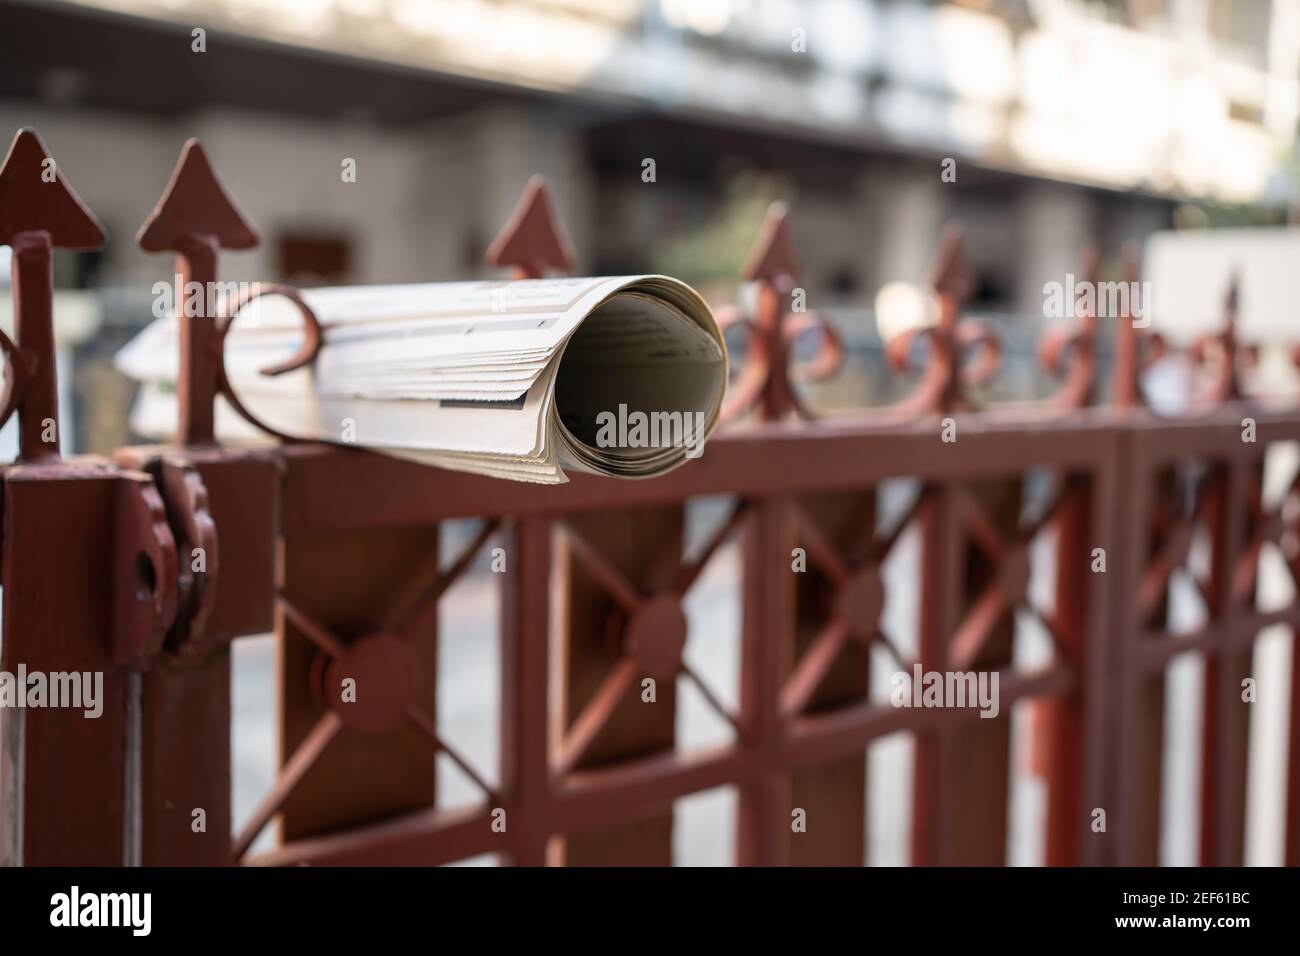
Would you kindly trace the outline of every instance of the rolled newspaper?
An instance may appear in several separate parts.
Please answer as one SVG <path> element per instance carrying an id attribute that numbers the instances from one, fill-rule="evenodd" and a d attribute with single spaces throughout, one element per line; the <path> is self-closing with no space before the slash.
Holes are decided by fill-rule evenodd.
<path id="1" fill-rule="evenodd" d="M 564 468 L 618 477 L 652 477 L 699 455 L 718 419 L 727 377 L 727 355 L 718 324 L 704 300 L 686 284 L 663 275 L 330 288 L 301 292 L 324 330 L 323 347 L 313 364 L 271 377 L 261 371 L 284 361 L 302 346 L 304 330 L 297 306 L 275 295 L 253 297 L 237 316 L 225 342 L 225 371 L 241 404 L 273 431 L 297 438 L 352 444 L 438 466 L 509 479 L 549 483 L 565 482 Z M 184 301 L 177 296 L 178 307 L 145 328 L 117 357 L 118 369 L 144 383 L 131 422 L 142 434 L 165 439 L 174 431 L 179 321 L 184 321 Z M 260 433 L 220 401 L 216 420 L 218 437 L 227 442 L 250 441 Z"/>

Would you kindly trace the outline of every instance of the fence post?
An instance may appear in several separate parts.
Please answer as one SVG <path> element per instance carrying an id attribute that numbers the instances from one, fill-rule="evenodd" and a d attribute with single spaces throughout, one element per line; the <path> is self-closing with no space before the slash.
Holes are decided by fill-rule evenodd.
<path id="1" fill-rule="evenodd" d="M 149 476 L 90 458 L 64 461 L 60 458 L 52 312 L 53 300 L 52 248 L 98 248 L 103 235 L 33 131 L 20 130 L 0 170 L 0 241 L 13 247 L 16 343 L 0 338 L 10 370 L 0 423 L 16 412 L 20 430 L 19 462 L 4 469 L 2 519 L 3 652 L 0 669 L 19 678 L 8 690 L 30 707 L 6 709 L 0 719 L 0 862 L 12 865 L 114 865 L 134 860 L 136 814 L 132 805 L 130 729 L 135 718 L 132 670 L 156 654 L 177 607 L 176 552 L 159 497 Z"/>
<path id="2" fill-rule="evenodd" d="M 501 672 L 501 789 L 509 807 L 508 829 L 513 849 L 510 860 L 514 865 L 544 866 L 550 834 L 546 828 L 551 802 L 549 692 L 550 656 L 549 638 L 552 531 L 550 520 L 533 516 L 516 519 L 510 527 L 506 548 L 508 560 L 502 629 Z"/>
<path id="3" fill-rule="evenodd" d="M 922 515 L 922 546 L 920 663 L 924 672 L 949 670 L 1002 671 L 1011 664 L 1015 622 L 1009 608 L 1027 578 L 1025 553 L 1006 553 L 997 562 L 982 552 L 968 530 L 968 509 L 982 513 L 981 520 L 1001 534 L 1017 527 L 1021 503 L 1021 478 L 997 479 L 967 488 L 951 481 L 939 481 Z M 1004 709 L 995 718 L 983 719 L 959 711 L 945 712 L 930 729 L 917 733 L 914 805 L 914 864 L 997 865 L 1005 863 L 1011 728 L 1011 713 Z M 964 381 L 990 375 L 999 349 L 990 332 L 972 319 L 959 320 L 961 305 L 972 286 L 971 270 L 964 257 L 960 228 L 950 224 L 944 231 L 931 282 L 940 299 L 940 325 L 931 330 L 931 363 L 913 402 L 920 412 L 946 416 L 936 423 L 935 442 L 942 440 L 940 428 L 952 413 L 971 407 L 962 389 Z M 999 589 L 1008 611 L 982 621 L 983 599 L 993 589 Z M 978 343 L 984 348 L 984 361 L 974 368 L 963 366 L 963 348 Z M 961 660 L 954 653 L 967 633 L 983 635 L 963 647 Z M 954 454 L 961 454 L 960 424 L 955 420 Z M 904 338 L 894 350 L 896 357 L 903 355 Z"/>
<path id="4" fill-rule="evenodd" d="M 782 721 L 806 713 L 859 701 L 868 691 L 870 675 L 869 643 L 880 614 L 878 569 L 869 566 L 875 532 L 875 490 L 865 489 L 847 494 L 829 494 L 798 501 L 780 497 L 762 501 L 749 531 L 745 565 L 744 708 L 759 747 L 766 747 Z M 767 772 L 741 793 L 739 858 L 745 864 L 862 865 L 865 848 L 866 808 L 866 753 L 784 776 Z M 754 402 L 763 421 L 778 421 L 792 412 L 805 419 L 814 417 L 791 385 L 789 364 L 794 334 L 815 322 L 823 335 L 822 358 L 811 363 L 818 377 L 833 370 L 842 354 L 839 339 L 831 326 L 811 312 L 794 310 L 793 296 L 801 285 L 785 207 L 777 204 L 770 211 L 742 274 L 759 285 L 758 313 L 752 323 L 751 354 L 726 411 L 733 416 Z M 806 569 L 795 570 L 791 533 L 805 551 Z"/>
<path id="5" fill-rule="evenodd" d="M 1166 687 L 1164 668 L 1144 666 L 1140 645 L 1145 634 L 1165 627 L 1168 611 L 1166 587 L 1144 604 L 1141 585 L 1162 549 L 1175 548 L 1185 558 L 1186 540 L 1174 541 L 1179 514 L 1170 515 L 1169 530 L 1163 537 L 1154 533 L 1157 509 L 1176 501 L 1176 477 L 1172 467 L 1153 461 L 1143 440 L 1142 426 L 1151 420 L 1140 412 L 1126 418 L 1118 457 L 1119 487 L 1130 489 L 1112 518 L 1115 546 L 1110 558 L 1112 628 L 1111 673 L 1116 695 L 1107 742 L 1112 758 L 1108 789 L 1108 864 L 1158 866 L 1159 858 Z"/>
<path id="6" fill-rule="evenodd" d="M 1097 588 L 1092 586 L 1092 551 L 1098 539 L 1090 534 L 1099 510 L 1093 506 L 1098 494 L 1096 484 L 1065 476 L 1061 493 L 1068 496 L 1059 509 L 1057 525 L 1054 625 L 1064 653 L 1069 655 L 1075 682 L 1067 695 L 1038 703 L 1043 718 L 1035 727 L 1035 747 L 1041 747 L 1047 796 L 1045 864 L 1053 867 L 1097 861 L 1096 848 L 1083 845 L 1091 823 L 1083 803 L 1084 794 L 1095 795 L 1093 776 L 1100 768 L 1086 744 L 1103 731 L 1096 686 L 1102 676 L 1090 662 L 1101 649 L 1092 642 L 1097 630 L 1091 623 L 1090 608 L 1096 605 Z"/>
<path id="7" fill-rule="evenodd" d="M 1045 864 L 1053 867 L 1101 860 L 1100 841 L 1083 842 L 1091 833 L 1091 814 L 1085 813 L 1084 799 L 1091 799 L 1093 808 L 1102 805 L 1100 788 L 1104 755 L 1099 743 L 1104 733 L 1104 643 L 1094 619 L 1105 590 L 1097 582 L 1106 580 L 1093 570 L 1093 549 L 1106 540 L 1101 527 L 1107 516 L 1111 488 L 1110 473 L 1101 468 L 1089 478 L 1068 473 L 1061 476 L 1062 501 L 1057 512 L 1053 625 L 1059 644 L 1056 652 L 1067 655 L 1075 681 L 1067 694 L 1034 702 L 1032 738 L 1034 771 L 1042 773 L 1047 790 Z M 1063 383 L 1048 403 L 1069 413 L 1092 405 L 1096 399 L 1098 320 L 1095 307 L 1081 299 L 1072 304 L 1075 322 L 1050 328 L 1040 343 L 1039 363 Z M 1102 251 L 1090 242 L 1083 248 L 1079 273 L 1087 283 L 1096 284 L 1101 279 Z"/>
<path id="8" fill-rule="evenodd" d="M 164 500 L 168 519 L 179 548 L 181 605 L 162 654 L 141 676 L 139 690 L 139 820 L 141 861 L 146 865 L 227 865 L 231 863 L 231 704 L 230 641 L 236 637 L 271 629 L 280 468 L 272 451 L 224 450 L 213 445 L 214 400 L 221 367 L 214 309 L 218 249 L 256 246 L 257 238 L 216 179 L 200 143 L 191 139 L 185 143 L 166 190 L 139 231 L 138 242 L 145 251 L 174 251 L 177 255 L 174 307 L 180 335 L 177 438 L 183 447 L 119 448 L 116 460 L 151 473 Z"/>
<path id="9" fill-rule="evenodd" d="M 1292 657 L 1290 711 L 1287 763 L 1285 838 L 1285 865 L 1292 867 L 1300 866 L 1300 651 L 1300 636 L 1293 636 Z"/>
<path id="10" fill-rule="evenodd" d="M 639 668 L 616 698 L 604 699 L 612 669 L 632 658 L 620 657 L 611 644 L 611 636 L 626 627 L 619 621 L 622 611 L 587 562 L 578 561 L 570 536 L 564 535 L 556 560 L 562 588 L 559 626 L 561 661 L 560 722 L 572 739 L 598 706 L 603 710 L 599 728 L 576 761 L 565 761 L 564 771 L 576 771 L 606 763 L 647 757 L 675 747 L 676 679 L 667 672 L 650 675 Z M 599 552 L 599 560 L 612 566 L 645 594 L 670 586 L 682 559 L 685 512 L 679 505 L 622 512 L 591 513 L 567 519 L 566 528 Z M 568 866 L 597 865 L 671 865 L 673 814 L 671 807 L 639 820 L 596 831 L 565 834 L 558 862 Z M 655 680 L 653 701 L 643 699 L 644 679 Z"/>
<path id="11" fill-rule="evenodd" d="M 740 788 L 736 827 L 736 863 L 741 866 L 766 866 L 789 864 L 791 844 L 790 776 L 765 769 L 776 763 L 781 748 L 784 720 L 780 707 L 780 691 L 792 665 L 793 642 L 790 637 L 795 587 L 786 562 L 794 545 L 789 500 L 782 495 L 756 501 L 743 531 L 743 590 L 740 710 L 747 736 L 746 747 L 758 753 L 759 773 Z"/>
<path id="12" fill-rule="evenodd" d="M 1219 619 L 1215 646 L 1207 656 L 1204 678 L 1204 731 L 1202 740 L 1200 858 L 1204 866 L 1239 866 L 1243 864 L 1250 709 L 1242 698 L 1242 679 L 1251 675 L 1254 645 L 1239 646 L 1231 618 L 1237 604 L 1248 601 L 1253 609 L 1255 597 L 1254 583 L 1244 594 L 1237 594 L 1235 576 L 1244 529 L 1247 482 L 1262 487 L 1264 467 L 1235 458 L 1222 464 L 1207 516 L 1212 550 L 1208 587 L 1211 619 Z"/>
<path id="13" fill-rule="evenodd" d="M 640 680 L 614 686 L 606 682 L 612 667 L 624 666 L 616 648 L 620 609 L 593 571 L 574 555 L 571 535 L 578 536 L 594 550 L 593 563 L 608 563 L 637 587 L 651 591 L 669 585 L 680 562 L 683 536 L 683 509 L 675 506 L 640 510 L 632 513 L 582 515 L 568 519 L 556 560 L 560 654 L 560 726 L 571 735 L 577 723 L 591 731 L 582 735 L 581 752 L 561 753 L 560 775 L 601 763 L 644 756 L 674 746 L 675 683 L 659 674 L 653 703 L 642 702 Z M 528 184 L 518 206 L 486 254 L 494 266 L 512 268 L 515 279 L 542 278 L 550 270 L 568 272 L 574 260 L 570 245 L 553 213 L 544 182 L 536 176 Z M 599 831 L 564 834 L 549 861 L 566 865 L 648 865 L 672 863 L 672 810 L 645 819 Z M 524 847 L 520 862 L 541 862 L 536 846 Z M 607 699 L 611 686 L 618 693 Z"/>

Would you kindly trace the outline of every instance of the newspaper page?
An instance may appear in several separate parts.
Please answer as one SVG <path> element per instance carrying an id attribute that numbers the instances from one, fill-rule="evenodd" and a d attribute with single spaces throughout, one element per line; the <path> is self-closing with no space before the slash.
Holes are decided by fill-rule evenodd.
<path id="1" fill-rule="evenodd" d="M 564 468 L 611 476 L 646 477 L 661 474 L 698 455 L 717 422 L 727 375 L 727 356 L 721 333 L 708 306 L 690 286 L 661 275 L 327 288 L 301 292 L 324 330 L 324 346 L 312 365 L 274 377 L 260 371 L 292 357 L 303 341 L 302 319 L 294 303 L 272 294 L 253 298 L 238 315 L 225 343 L 224 362 L 233 391 L 254 417 L 277 432 L 297 438 L 352 444 L 442 467 L 511 479 L 550 483 L 565 481 Z M 141 433 L 163 439 L 174 429 L 180 318 L 173 314 L 154 321 L 117 355 L 118 368 L 143 384 L 132 422 Z M 222 402 L 217 415 L 218 437 L 227 442 L 255 441 L 260 433 Z"/>

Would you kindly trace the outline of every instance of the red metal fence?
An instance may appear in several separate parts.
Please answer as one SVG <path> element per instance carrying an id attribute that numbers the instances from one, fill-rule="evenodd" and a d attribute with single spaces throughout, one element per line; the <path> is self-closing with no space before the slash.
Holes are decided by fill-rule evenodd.
<path id="1" fill-rule="evenodd" d="M 1203 863 L 1242 863 L 1253 642 L 1263 627 L 1298 624 L 1298 603 L 1264 609 L 1256 597 L 1260 550 L 1271 542 L 1299 572 L 1296 481 L 1278 503 L 1263 494 L 1265 455 L 1280 442 L 1300 442 L 1300 411 L 1255 405 L 1238 398 L 1230 314 L 1214 404 L 1174 420 L 1141 408 L 1138 372 L 1154 342 L 1121 322 L 1110 406 L 1086 407 L 1096 388 L 1096 318 L 1047 340 L 1043 358 L 1064 377 L 1061 394 L 1043 406 L 973 410 L 963 386 L 991 375 L 998 345 L 989 329 L 958 315 L 968 283 L 955 231 L 944 237 L 933 282 L 943 304 L 924 368 L 914 397 L 896 408 L 815 420 L 790 384 L 791 336 L 821 324 L 825 350 L 803 374 L 822 376 L 835 364 L 839 341 L 815 316 L 784 313 L 797 280 L 778 209 L 746 274 L 761 284 L 757 316 L 723 315 L 750 330 L 749 361 L 732 387 L 727 415 L 759 412 L 724 429 L 701 458 L 660 479 L 632 483 L 578 476 L 559 488 L 521 485 L 435 470 L 344 447 L 293 443 L 257 451 L 213 445 L 211 403 L 224 386 L 216 316 L 184 324 L 181 446 L 121 449 L 114 460 L 64 459 L 42 435 L 55 420 L 48 264 L 52 245 L 94 245 L 98 229 L 62 181 L 42 191 L 40 140 L 21 133 L 0 175 L 0 240 L 13 245 L 18 342 L 0 337 L 10 370 L 2 416 L 19 415 L 23 454 L 3 472 L 3 671 L 104 671 L 106 710 L 94 721 L 75 710 L 19 709 L 0 714 L 0 858 L 18 864 L 437 864 L 489 853 L 515 864 L 670 863 L 674 801 L 724 785 L 739 794 L 734 857 L 741 864 L 861 864 L 864 857 L 868 746 L 892 733 L 914 738 L 910 855 L 916 864 L 1002 864 L 1007 851 L 1013 706 L 1033 705 L 1035 766 L 1046 784 L 1045 850 L 1049 864 L 1155 863 L 1159 846 L 1166 667 L 1181 654 L 1206 660 L 1199 842 Z M 438 600 L 490 542 L 503 548 L 499 768 L 477 767 L 447 744 L 436 719 Z M 231 641 L 275 628 L 281 773 L 250 820 L 231 821 Z M 190 143 L 141 244 L 177 252 L 184 275 L 215 279 L 217 249 L 257 241 L 219 188 L 198 146 Z M 691 633 L 681 600 L 725 547 L 738 548 L 742 639 L 736 708 L 685 660 Z M 873 644 L 902 672 L 998 672 L 1001 712 L 989 720 L 973 708 L 898 707 L 869 694 Z M 544 191 L 534 184 L 492 260 L 525 276 L 567 266 L 568 253 L 550 225 Z M 900 636 L 880 627 L 889 591 L 882 569 L 906 534 L 916 543 L 917 632 Z M 678 679 L 694 683 L 731 729 L 731 742 L 701 752 L 674 745 Z M 1300 654 L 1292 655 L 1285 859 L 1300 863 Z M 1193 573 L 1206 613 L 1199 629 L 1175 631 L 1167 619 L 1170 576 Z M 703 546 L 685 554 L 687 502 L 727 495 L 732 510 Z M 435 801 L 435 758 L 443 752 L 482 790 L 478 802 L 446 808 Z M 1029 668 L 1015 659 L 1015 616 L 1033 618 L 1050 638 L 1051 659 Z M 440 524 L 469 516 L 485 524 L 450 567 L 437 565 Z M 901 477 L 915 490 L 899 515 L 886 515 L 881 484 Z M 1044 555 L 1051 566 L 1050 601 L 1029 584 Z M 251 856 L 254 839 L 275 821 L 276 848 Z M 355 703 L 326 692 L 344 676 L 356 681 Z M 905 368 L 912 341 L 890 342 L 890 359 Z"/>

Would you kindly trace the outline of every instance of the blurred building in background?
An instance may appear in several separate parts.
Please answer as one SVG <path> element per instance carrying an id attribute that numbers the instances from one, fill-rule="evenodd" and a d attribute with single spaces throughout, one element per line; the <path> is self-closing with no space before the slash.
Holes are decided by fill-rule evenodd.
<path id="1" fill-rule="evenodd" d="M 258 251 L 222 257 L 224 277 L 318 283 L 454 279 L 483 275 L 482 253 L 532 172 L 547 175 L 587 273 L 666 271 L 698 284 L 718 302 L 736 296 L 735 274 L 770 199 L 789 198 L 811 306 L 844 308 L 849 338 L 871 336 L 870 302 L 884 281 L 922 279 L 943 220 L 962 218 L 979 278 L 973 308 L 1023 320 L 1042 319 L 1042 285 L 1076 268 L 1081 245 L 1093 238 L 1107 250 L 1172 223 L 1179 208 L 1247 220 L 1285 219 L 1294 203 L 1293 146 L 1300 107 L 1300 0 L 972 0 L 948 3 L 856 0 L 95 0 L 41 3 L 0 0 L 0 137 L 33 125 L 111 236 L 103 253 L 66 257 L 57 270 L 68 304 L 65 345 L 83 360 L 67 383 L 70 402 L 89 390 L 106 400 L 79 405 L 72 447 L 105 449 L 129 437 L 110 397 L 123 388 L 100 359 L 149 317 L 150 285 L 170 275 L 171 263 L 136 250 L 133 235 L 165 184 L 183 140 L 196 135 L 265 242 Z M 355 183 L 340 175 L 346 160 L 355 161 Z"/>

